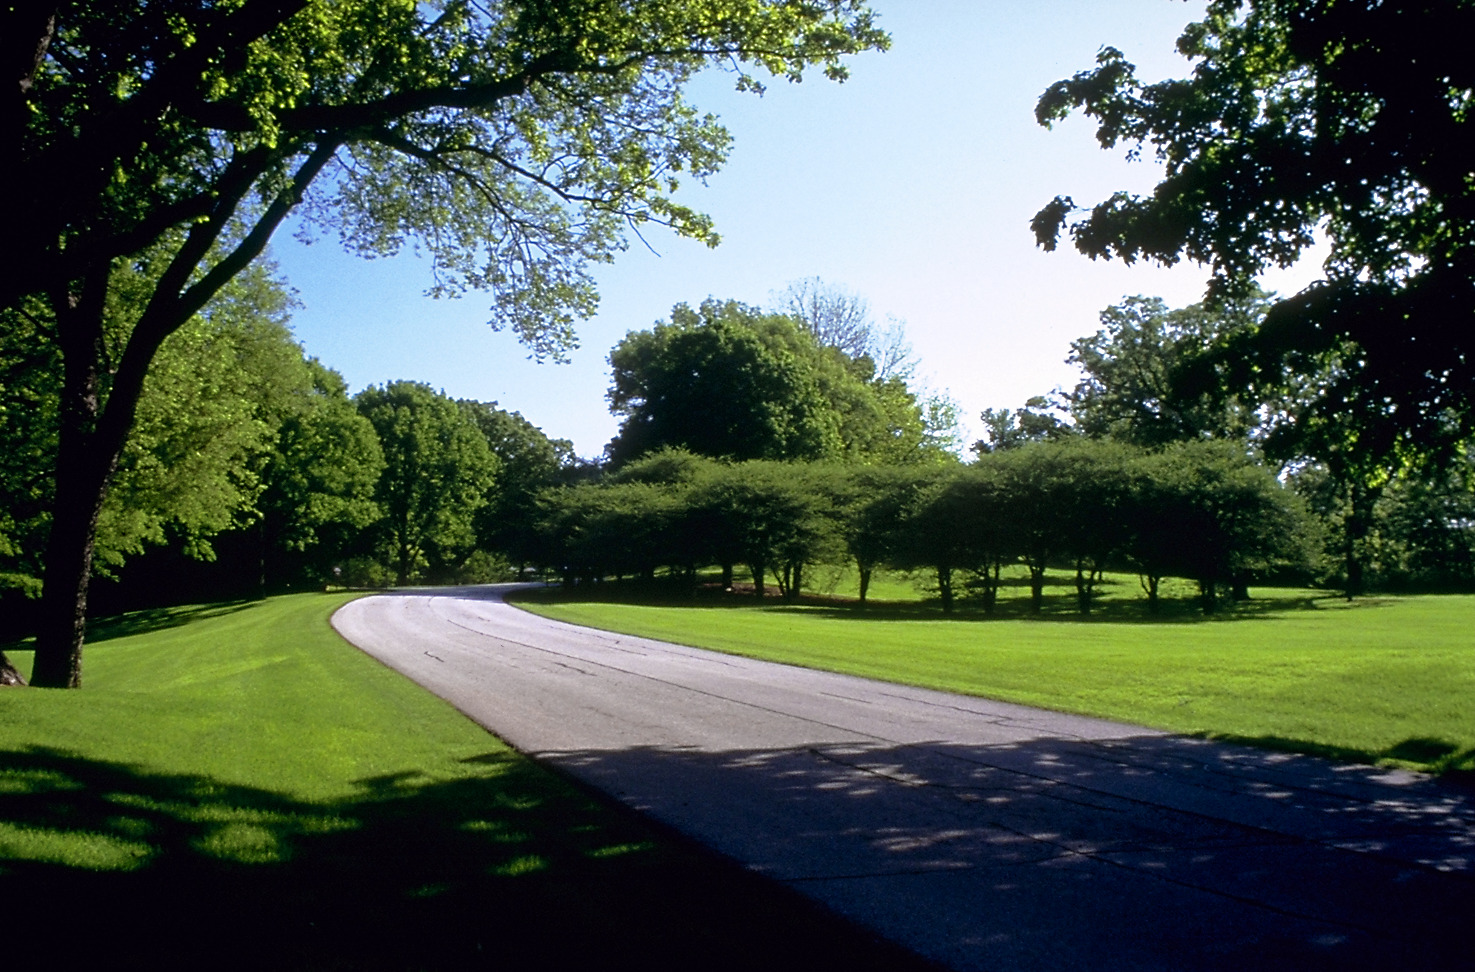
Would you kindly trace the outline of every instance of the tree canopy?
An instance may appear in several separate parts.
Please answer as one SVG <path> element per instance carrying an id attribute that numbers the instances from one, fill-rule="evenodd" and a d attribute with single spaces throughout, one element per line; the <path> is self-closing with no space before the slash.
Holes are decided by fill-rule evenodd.
<path id="1" fill-rule="evenodd" d="M 289 212 L 298 210 L 309 232 L 336 236 L 352 252 L 390 254 L 412 241 L 433 258 L 435 292 L 490 291 L 492 324 L 511 328 L 539 355 L 558 355 L 573 342 L 573 321 L 593 313 L 596 295 L 588 264 L 610 260 L 624 244 L 626 229 L 653 222 L 715 244 L 712 221 L 675 198 L 682 179 L 702 179 L 722 164 L 730 139 L 719 123 L 684 100 L 683 85 L 707 64 L 736 70 L 739 88 L 761 89 L 758 72 L 796 81 L 812 68 L 842 80 L 843 56 L 889 43 L 858 0 L 502 0 L 498 2 L 247 0 L 240 3 L 15 3 L 0 9 L 0 35 L 14 81 L 0 100 L 0 189 L 7 226 L 24 228 L 27 243 L 0 267 L 0 310 L 41 308 L 56 331 L 61 384 L 54 506 L 35 670 L 37 685 L 77 685 L 96 524 L 158 348 L 260 254 Z M 109 335 L 106 310 L 121 298 L 119 266 L 146 251 L 157 260 L 148 285 L 126 295 L 135 305 L 126 333 Z"/>
<path id="2" fill-rule="evenodd" d="M 1214 306 L 1201 303 L 1171 311 L 1160 298 L 1131 297 L 1100 312 L 1101 330 L 1072 342 L 1068 362 L 1081 368 L 1083 377 L 1065 397 L 1065 405 L 1078 431 L 1091 438 L 1109 437 L 1149 447 L 1206 438 L 1247 439 L 1259 421 L 1258 402 L 1226 388 L 1221 370 L 1200 362 L 1228 341 L 1259 324 L 1270 298 L 1257 288 L 1245 297 Z"/>
<path id="3" fill-rule="evenodd" d="M 421 383 L 400 381 L 363 390 L 356 398 L 358 408 L 377 433 L 385 464 L 374 494 L 384 513 L 380 525 L 384 548 L 395 571 L 397 584 L 404 585 L 420 577 L 423 569 L 447 565 L 471 550 L 475 541 L 474 515 L 485 503 L 499 465 L 475 419 L 452 400 Z"/>
<path id="4" fill-rule="evenodd" d="M 1465 0 L 1426 0 L 1408 5 L 1366 0 L 1211 0 L 1204 20 L 1186 27 L 1177 49 L 1196 64 L 1192 77 L 1144 85 L 1122 51 L 1103 47 L 1096 68 L 1050 86 L 1038 102 L 1037 117 L 1046 126 L 1078 109 L 1095 119 L 1103 148 L 1126 144 L 1132 157 L 1150 151 L 1165 165 L 1164 177 L 1150 197 L 1119 192 L 1083 213 L 1069 196 L 1059 196 L 1036 215 L 1033 225 L 1040 245 L 1052 250 L 1067 229 L 1077 249 L 1090 256 L 1174 263 L 1183 257 L 1212 267 L 1211 300 L 1245 294 L 1260 270 L 1293 264 L 1323 232 L 1332 245 L 1324 280 L 1272 307 L 1261 324 L 1230 349 L 1248 381 L 1287 369 L 1310 375 L 1338 359 L 1337 380 L 1321 402 L 1333 412 L 1344 393 L 1356 392 L 1375 405 L 1387 433 L 1371 434 L 1362 447 L 1410 451 L 1445 450 L 1475 429 L 1475 184 L 1467 150 L 1475 101 L 1475 65 L 1467 41 L 1475 32 L 1475 4 Z"/>
<path id="5" fill-rule="evenodd" d="M 669 321 L 627 335 L 610 354 L 613 377 L 609 398 L 612 411 L 624 417 L 619 434 L 606 449 L 615 465 L 664 448 L 679 448 L 715 458 L 903 463 L 942 459 L 946 451 L 915 397 L 899 378 L 876 379 L 869 357 L 853 358 L 838 348 L 821 344 L 810 329 L 787 315 L 766 313 L 738 302 L 709 299 L 696 308 L 683 304 L 674 308 Z"/>

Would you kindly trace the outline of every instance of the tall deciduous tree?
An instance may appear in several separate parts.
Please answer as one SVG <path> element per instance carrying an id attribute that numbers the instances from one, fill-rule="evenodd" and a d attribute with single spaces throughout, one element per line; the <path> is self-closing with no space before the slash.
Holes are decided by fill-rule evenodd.
<path id="1" fill-rule="evenodd" d="M 1203 438 L 1247 439 L 1260 420 L 1257 400 L 1226 388 L 1223 371 L 1201 361 L 1233 337 L 1259 325 L 1269 298 L 1257 290 L 1247 298 L 1216 307 L 1199 304 L 1171 311 L 1160 298 L 1133 297 L 1100 312 L 1101 330 L 1072 342 L 1068 362 L 1081 368 L 1084 376 L 1066 396 L 1065 404 L 1077 429 L 1087 437 L 1114 439 L 1150 447 Z"/>
<path id="2" fill-rule="evenodd" d="M 624 417 L 619 434 L 606 451 L 617 464 L 669 446 L 736 461 L 756 459 L 813 460 L 839 457 L 843 449 L 839 414 L 824 395 L 818 368 L 822 349 L 789 318 L 764 313 L 734 301 L 708 300 L 695 309 L 683 304 L 673 308 L 670 321 L 656 324 L 651 330 L 630 333 L 609 355 L 614 378 L 609 396 L 612 411 Z"/>
<path id="3" fill-rule="evenodd" d="M 434 257 L 438 292 L 493 291 L 492 323 L 512 328 L 540 354 L 556 354 L 572 342 L 572 322 L 593 312 L 596 291 L 585 266 L 612 258 L 628 225 L 659 221 L 686 235 L 716 242 L 709 219 L 673 198 L 682 176 L 704 177 L 721 164 L 730 139 L 718 123 L 684 101 L 683 83 L 712 62 L 797 80 L 809 67 L 841 79 L 843 55 L 888 43 L 858 0 L 505 0 L 498 2 L 247 0 L 240 3 L 13 3 L 0 8 L 0 45 L 11 80 L 0 100 L 0 195 L 7 227 L 24 227 L 27 242 L 0 266 L 0 309 L 44 299 L 55 318 L 61 377 L 54 527 L 50 534 L 35 675 L 37 685 L 78 685 L 95 524 L 159 345 L 257 257 L 288 213 L 299 207 L 307 224 L 362 253 L 390 253 L 413 237 Z M 121 262 L 156 245 L 168 255 L 121 343 L 110 344 L 104 323 Z M 760 87 L 751 74 L 740 73 L 740 87 Z"/>
<path id="4" fill-rule="evenodd" d="M 533 553 L 534 534 L 531 530 L 537 495 L 542 489 L 558 484 L 575 462 L 572 443 L 567 440 L 550 438 L 520 414 L 497 408 L 495 403 L 464 401 L 460 404 L 479 426 L 499 464 L 497 480 L 477 518 L 477 536 L 479 545 L 501 552 L 517 562 L 528 560 Z"/>
<path id="5" fill-rule="evenodd" d="M 366 389 L 357 396 L 358 409 L 374 428 L 383 453 L 384 467 L 375 494 L 384 516 L 380 522 L 385 550 L 398 584 L 404 585 L 419 577 L 425 568 L 444 568 L 472 549 L 475 541 L 474 514 L 484 504 L 498 465 L 478 425 L 456 402 L 421 383 L 402 381 Z"/>
<path id="6" fill-rule="evenodd" d="M 1283 369 L 1314 376 L 1336 358 L 1340 377 L 1305 414 L 1325 419 L 1339 411 L 1350 388 L 1378 414 L 1365 416 L 1362 451 L 1443 453 L 1475 429 L 1475 184 L 1466 145 L 1474 132 L 1475 64 L 1468 51 L 1475 29 L 1475 5 L 1467 0 L 1211 0 L 1204 20 L 1186 27 L 1177 49 L 1196 64 L 1192 77 L 1143 85 L 1121 51 L 1103 47 L 1095 69 L 1055 84 L 1040 98 L 1036 117 L 1046 126 L 1078 109 L 1097 120 L 1102 147 L 1128 144 L 1130 156 L 1151 150 L 1165 165 L 1164 177 L 1150 197 L 1118 192 L 1083 215 L 1070 197 L 1059 196 L 1036 215 L 1033 226 L 1041 246 L 1052 250 L 1067 226 L 1077 248 L 1087 255 L 1173 263 L 1185 257 L 1212 266 L 1211 299 L 1246 294 L 1260 270 L 1293 264 L 1323 231 L 1332 244 L 1324 280 L 1275 305 L 1231 355 L 1250 373 L 1276 378 Z"/>
<path id="7" fill-rule="evenodd" d="M 264 489 L 258 504 L 260 518 L 262 587 L 304 575 L 320 582 L 332 579 L 332 562 L 340 558 L 363 531 L 383 515 L 373 496 L 384 468 L 383 454 L 372 424 L 356 410 L 341 376 L 312 359 L 307 363 L 313 382 L 282 422 L 263 477 Z"/>
<path id="8" fill-rule="evenodd" d="M 632 332 L 610 353 L 613 381 L 609 397 L 612 411 L 625 417 L 619 434 L 606 450 L 616 465 L 662 448 L 679 448 L 726 460 L 837 460 L 899 464 L 946 459 L 946 429 L 933 429 L 914 395 L 899 378 L 876 379 L 870 358 L 852 358 L 837 348 L 820 344 L 810 330 L 788 316 L 766 313 L 738 302 L 708 299 L 697 309 L 678 304 L 669 319 L 646 331 Z"/>

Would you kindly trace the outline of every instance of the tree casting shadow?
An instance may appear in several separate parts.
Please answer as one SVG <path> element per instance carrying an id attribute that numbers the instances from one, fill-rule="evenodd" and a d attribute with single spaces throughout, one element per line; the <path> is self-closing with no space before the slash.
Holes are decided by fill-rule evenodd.
<path id="1" fill-rule="evenodd" d="M 367 969 L 782 967 L 791 954 L 817 968 L 833 953 L 857 969 L 923 967 L 788 891 L 769 892 L 765 883 L 623 811 L 612 812 L 574 784 L 549 787 L 545 771 L 514 755 L 493 752 L 465 761 L 479 772 L 467 780 L 435 781 L 405 773 L 363 780 L 350 798 L 321 804 L 200 776 L 170 775 L 40 748 L 0 753 L 0 891 L 11 931 L 3 951 L 7 967 Z"/>
<path id="2" fill-rule="evenodd" d="M 522 588 L 507 600 L 540 603 L 613 603 L 656 607 L 782 611 L 801 610 L 808 615 L 839 619 L 878 621 L 941 621 L 969 623 L 1009 620 L 1066 623 L 1098 623 L 1144 625 L 1221 623 L 1273 619 L 1282 615 L 1323 610 L 1328 603 L 1341 603 L 1342 598 L 1330 594 L 1223 601 L 1214 613 L 1205 614 L 1196 598 L 1163 598 L 1156 613 L 1150 611 L 1144 599 L 1097 601 L 1088 615 L 1079 612 L 1073 585 L 1061 580 L 1050 586 L 1038 613 L 1032 610 L 1027 597 L 1002 598 L 992 612 L 986 612 L 975 598 L 961 596 L 952 612 L 944 614 L 937 599 L 902 602 L 873 600 L 864 605 L 853 599 L 806 593 L 793 601 L 783 601 L 776 593 L 760 601 L 750 592 L 727 592 L 714 585 L 678 590 L 665 583 L 608 582 L 565 588 Z M 475 596 L 475 588 L 444 590 L 457 596 Z M 1371 598 L 1359 606 L 1374 607 L 1379 603 Z"/>

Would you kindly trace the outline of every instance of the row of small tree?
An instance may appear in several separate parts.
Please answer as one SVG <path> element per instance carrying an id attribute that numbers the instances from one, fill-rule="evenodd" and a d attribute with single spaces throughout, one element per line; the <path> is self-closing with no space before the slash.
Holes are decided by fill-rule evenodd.
<path id="1" fill-rule="evenodd" d="M 1305 500 L 1322 525 L 1325 555 L 1320 580 L 1354 595 L 1373 585 L 1471 589 L 1475 582 L 1475 444 L 1450 416 L 1438 442 L 1414 443 L 1401 435 L 1400 416 L 1388 403 L 1350 387 L 1329 399 L 1328 388 L 1341 388 L 1361 353 L 1349 345 L 1317 359 L 1316 369 L 1297 373 L 1236 363 L 1230 351 L 1263 328 L 1272 296 L 1257 291 L 1215 307 L 1202 304 L 1171 310 L 1158 298 L 1133 297 L 1101 312 L 1101 330 L 1072 342 L 1068 362 L 1081 369 L 1081 378 L 1071 390 L 1029 399 L 1021 409 L 984 412 L 986 438 L 973 447 L 980 453 L 1007 450 L 1026 442 L 1076 437 L 1113 440 L 1155 450 L 1177 442 L 1210 439 L 1230 443 L 1275 465 L 1284 481 Z"/>
<path id="2" fill-rule="evenodd" d="M 605 481 L 545 492 L 539 500 L 531 558 L 562 573 L 564 581 L 673 572 L 694 582 L 700 569 L 718 567 L 730 587 L 735 566 L 747 566 L 760 598 L 771 575 L 782 597 L 797 599 L 808 567 L 851 563 L 858 571 L 862 604 L 875 569 L 931 570 L 945 612 L 965 590 L 976 596 L 985 612 L 996 606 L 1004 566 L 1021 563 L 1029 573 L 1032 607 L 1040 609 L 1047 570 L 1064 568 L 1074 574 L 1078 608 L 1089 613 L 1107 569 L 1136 572 L 1153 611 L 1163 577 L 1182 577 L 1198 582 L 1205 610 L 1212 611 L 1219 595 L 1272 572 L 1309 568 L 1315 530 L 1299 499 L 1241 451 L 1213 443 L 1184 444 L 1154 453 L 1110 441 L 1072 440 L 1034 444 L 985 456 L 971 466 L 929 467 L 838 466 L 757 461 L 722 463 L 668 450 L 631 464 Z"/>

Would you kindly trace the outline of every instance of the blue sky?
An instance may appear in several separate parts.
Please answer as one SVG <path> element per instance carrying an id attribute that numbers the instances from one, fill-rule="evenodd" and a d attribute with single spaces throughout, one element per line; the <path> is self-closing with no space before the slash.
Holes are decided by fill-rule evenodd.
<path id="1" fill-rule="evenodd" d="M 721 116 L 736 140 L 728 164 L 704 186 L 693 186 L 682 198 L 712 215 L 724 241 L 716 250 L 657 231 L 646 235 L 659 256 L 636 241 L 614 264 L 597 269 L 603 298 L 598 316 L 580 326 L 581 345 L 568 365 L 534 364 L 513 338 L 485 326 L 487 299 L 433 300 L 422 296 L 430 281 L 428 267 L 411 256 L 366 261 L 344 255 L 328 239 L 307 247 L 280 233 L 272 252 L 304 304 L 293 324 L 307 351 L 342 372 L 354 390 L 396 379 L 422 380 L 456 397 L 475 398 L 521 412 L 551 436 L 572 439 L 581 456 L 598 456 L 618 425 L 607 409 L 608 352 L 628 331 L 649 327 L 679 302 L 696 303 L 709 296 L 766 305 L 791 281 L 815 276 L 864 296 L 878 321 L 902 320 L 919 359 L 918 382 L 955 398 L 972 433 L 982 408 L 1018 406 L 1026 398 L 1075 381 L 1065 360 L 1071 339 L 1096 331 L 1099 310 L 1132 294 L 1158 295 L 1176 307 L 1200 299 L 1207 272 L 1190 264 L 1168 269 L 1091 261 L 1066 249 L 1049 254 L 1036 249 L 1027 223 L 1057 193 L 1091 204 L 1116 190 L 1150 191 L 1158 170 L 1097 147 L 1090 123 L 1077 117 L 1048 132 L 1033 122 L 1034 101 L 1050 83 L 1090 67 L 1101 45 L 1119 47 L 1150 81 L 1186 72 L 1172 42 L 1203 5 L 1171 0 L 878 0 L 872 4 L 894 41 L 890 53 L 853 58 L 850 80 L 839 86 L 815 76 L 802 84 L 772 83 L 763 98 L 733 92 L 731 75 L 704 75 L 690 91 L 694 103 Z M 1266 280 L 1273 289 L 1293 293 L 1316 274 L 1302 267 Z"/>

